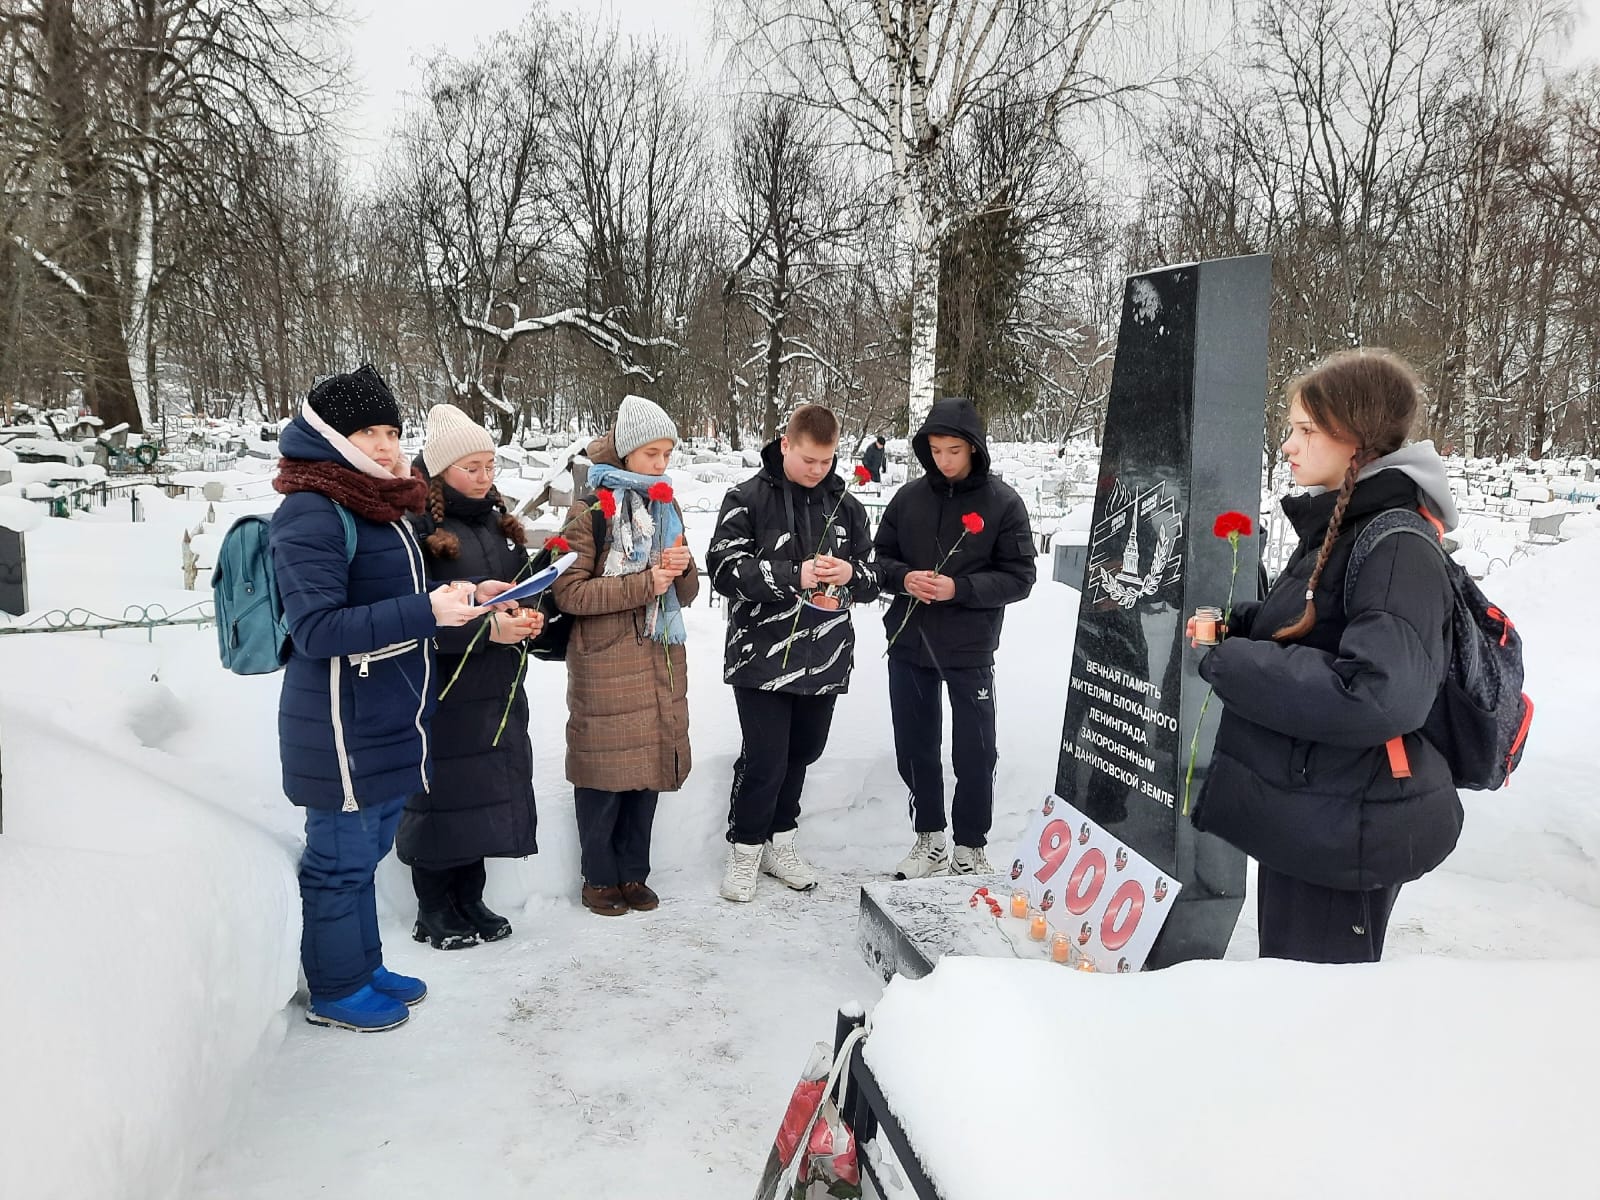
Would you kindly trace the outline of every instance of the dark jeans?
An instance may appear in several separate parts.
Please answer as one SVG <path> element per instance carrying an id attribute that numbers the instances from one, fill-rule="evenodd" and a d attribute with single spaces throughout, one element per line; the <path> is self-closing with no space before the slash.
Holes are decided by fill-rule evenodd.
<path id="1" fill-rule="evenodd" d="M 1344 891 L 1319 886 L 1258 865 L 1257 887 L 1260 957 L 1319 963 L 1349 963 L 1376 962 L 1381 959 L 1389 918 L 1400 888 L 1396 886 L 1366 891 Z"/>
<path id="2" fill-rule="evenodd" d="M 993 781 L 997 760 L 993 667 L 936 670 L 889 658 L 889 693 L 898 772 L 909 790 L 915 831 L 922 834 L 946 829 L 943 770 L 941 682 L 949 696 L 952 718 L 952 751 L 956 784 L 951 813 L 954 840 L 959 846 L 985 847 L 992 819 Z"/>
<path id="3" fill-rule="evenodd" d="M 375 902 L 374 877 L 376 867 L 390 849 L 407 797 L 402 796 L 380 805 L 368 805 L 354 812 L 306 809 L 306 846 L 298 870 L 303 909 L 302 962 L 313 1001 L 344 999 L 368 984 L 382 957 Z"/>
<path id="4" fill-rule="evenodd" d="M 412 867 L 413 884 L 420 910 L 428 912 L 444 911 L 452 905 L 481 900 L 486 882 L 486 874 L 483 859 L 472 863 L 437 870 L 416 866 Z"/>
<path id="5" fill-rule="evenodd" d="M 778 833 L 796 829 L 807 768 L 822 755 L 829 733 L 836 695 L 815 696 L 737 687 L 733 688 L 742 734 L 741 753 L 735 764 L 730 803 L 728 841 L 749 845 L 762 844 Z"/>
<path id="6" fill-rule="evenodd" d="M 645 882 L 650 872 L 650 845 L 658 792 L 646 789 L 612 792 L 576 786 L 574 793 L 581 852 L 581 869 L 584 881 L 595 887 L 614 887 L 626 882 Z"/>

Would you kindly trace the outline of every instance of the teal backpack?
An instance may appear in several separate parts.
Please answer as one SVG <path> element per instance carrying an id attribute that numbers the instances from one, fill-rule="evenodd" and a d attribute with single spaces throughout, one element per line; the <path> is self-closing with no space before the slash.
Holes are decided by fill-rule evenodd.
<path id="1" fill-rule="evenodd" d="M 290 650 L 290 637 L 274 572 L 270 544 L 271 517 L 262 515 L 240 516 L 223 536 L 212 577 L 213 600 L 222 665 L 237 675 L 254 675 L 275 673 L 287 663 Z M 344 531 L 346 562 L 353 560 L 356 548 L 356 526 L 348 509 L 334 503 Z"/>

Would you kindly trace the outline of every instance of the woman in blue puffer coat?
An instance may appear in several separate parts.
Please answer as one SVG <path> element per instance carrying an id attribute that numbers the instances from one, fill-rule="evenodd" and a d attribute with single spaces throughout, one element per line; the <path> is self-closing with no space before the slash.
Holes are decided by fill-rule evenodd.
<path id="1" fill-rule="evenodd" d="M 460 625 L 488 610 L 474 606 L 471 585 L 447 585 L 428 592 L 422 552 L 404 517 L 422 509 L 428 489 L 400 452 L 401 415 L 396 400 L 374 369 L 367 366 L 319 381 L 280 438 L 282 457 L 273 486 L 285 496 L 271 524 L 273 566 L 292 640 L 280 701 L 279 734 L 285 793 L 306 811 L 306 845 L 299 872 L 303 909 L 302 959 L 310 995 L 307 1021 L 366 1031 L 395 1027 L 427 992 L 423 982 L 384 969 L 375 908 L 374 869 L 390 848 L 406 799 L 429 786 L 428 724 L 432 706 L 433 636 L 440 627 Z M 355 533 L 353 553 L 348 550 L 342 507 L 350 513 Z M 479 596 L 494 595 L 507 584 L 480 584 Z"/>

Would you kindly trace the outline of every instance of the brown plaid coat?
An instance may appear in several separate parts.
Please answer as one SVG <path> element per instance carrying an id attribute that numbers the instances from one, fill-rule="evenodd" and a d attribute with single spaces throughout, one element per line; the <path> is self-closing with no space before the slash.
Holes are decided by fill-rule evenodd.
<path id="1" fill-rule="evenodd" d="M 654 602 L 648 571 L 621 577 L 603 577 L 600 573 L 606 546 L 595 552 L 592 520 L 586 516 L 587 502 L 573 507 L 564 532 L 578 560 L 552 586 L 556 605 L 576 617 L 567 652 L 568 706 L 566 777 L 573 785 L 608 791 L 644 789 L 673 792 L 681 787 L 691 768 L 684 645 L 665 646 L 647 637 L 647 606 Z M 675 583 L 679 603 L 687 608 L 699 592 L 698 566 L 693 565 Z M 609 433 L 589 446 L 590 461 L 620 465 Z"/>

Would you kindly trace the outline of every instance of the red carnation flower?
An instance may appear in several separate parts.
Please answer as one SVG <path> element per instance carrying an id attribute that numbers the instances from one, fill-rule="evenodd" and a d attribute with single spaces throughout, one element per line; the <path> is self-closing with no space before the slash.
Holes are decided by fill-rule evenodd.
<path id="1" fill-rule="evenodd" d="M 554 554 L 564 554 L 570 552 L 571 547 L 567 539 L 559 535 L 554 535 L 545 541 L 544 548 Z"/>
<path id="2" fill-rule="evenodd" d="M 973 512 L 962 515 L 961 521 L 966 532 L 970 534 L 976 535 L 982 532 L 984 528 L 984 521 L 980 514 Z"/>
<path id="3" fill-rule="evenodd" d="M 596 494 L 598 506 L 604 517 L 609 520 L 615 516 L 617 509 L 617 502 L 615 496 L 611 490 L 602 488 L 597 490 Z"/>
<path id="4" fill-rule="evenodd" d="M 865 484 L 871 481 L 871 472 L 863 465 L 859 464 L 854 467 L 854 473 L 855 481 L 859 484 Z"/>
<path id="5" fill-rule="evenodd" d="M 674 498 L 673 487 L 668 483 L 663 481 L 651 485 L 646 494 L 651 501 L 671 504 Z"/>
<path id="6" fill-rule="evenodd" d="M 1218 515 L 1213 526 L 1213 535 L 1219 538 L 1228 538 L 1234 535 L 1249 536 L 1253 533 L 1253 523 L 1249 515 L 1236 511 L 1229 511 Z"/>

